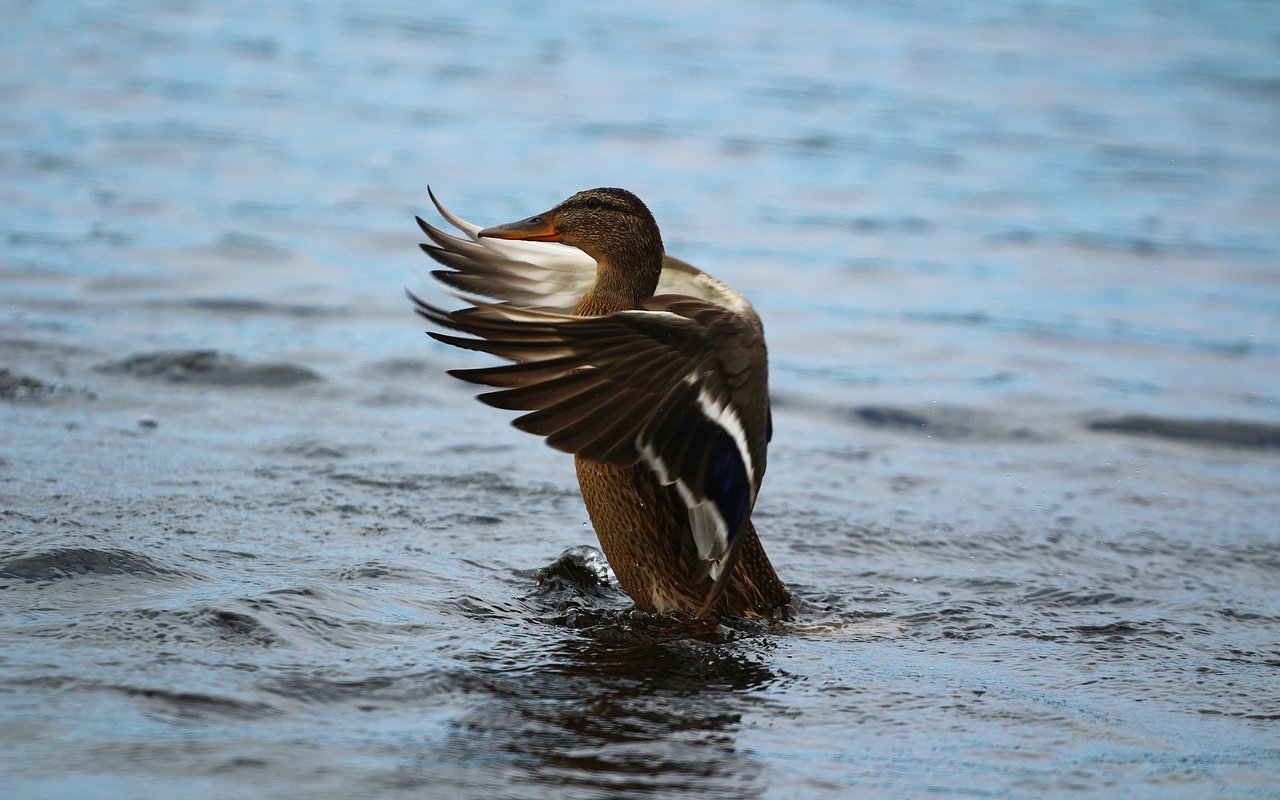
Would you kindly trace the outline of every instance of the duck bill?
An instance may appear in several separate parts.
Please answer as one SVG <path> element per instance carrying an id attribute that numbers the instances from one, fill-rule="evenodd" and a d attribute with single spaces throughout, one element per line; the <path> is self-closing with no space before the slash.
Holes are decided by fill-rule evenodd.
<path id="1" fill-rule="evenodd" d="M 562 242 L 561 231 L 553 224 L 551 214 L 545 213 L 516 222 L 489 227 L 479 231 L 478 236 L 502 239 L 531 241 Z"/>

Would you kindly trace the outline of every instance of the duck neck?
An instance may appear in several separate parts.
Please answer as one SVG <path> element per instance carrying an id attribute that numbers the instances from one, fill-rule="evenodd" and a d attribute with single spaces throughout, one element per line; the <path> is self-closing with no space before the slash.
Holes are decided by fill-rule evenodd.
<path id="1" fill-rule="evenodd" d="M 579 301 L 575 309 L 577 315 L 601 315 L 639 308 L 643 301 L 654 295 L 662 267 L 662 250 L 660 246 L 656 248 L 647 248 L 632 255 L 593 255 L 597 261 L 596 280 Z"/>

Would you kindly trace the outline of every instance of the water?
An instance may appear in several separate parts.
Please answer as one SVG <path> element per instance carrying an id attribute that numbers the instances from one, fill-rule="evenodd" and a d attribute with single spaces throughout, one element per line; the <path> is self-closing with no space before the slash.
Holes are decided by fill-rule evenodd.
<path id="1" fill-rule="evenodd" d="M 1280 797 L 1280 448 L 1280 11 L 1266 3 L 1001 4 L 775 3 L 625 6 L 492 4 L 464 10 L 431 4 L 9 3 L 0 37 L 1 374 L 0 793 L 13 797 L 571 797 Z M 483 361 L 425 338 L 400 289 L 428 290 L 412 214 L 427 212 L 426 181 L 459 214 L 488 225 L 540 211 L 581 187 L 621 184 L 650 202 L 671 251 L 734 283 L 755 301 L 770 334 L 776 431 L 756 521 L 774 563 L 806 608 L 787 624 L 692 630 L 635 614 L 587 556 L 550 566 L 565 549 L 594 543 L 567 459 L 512 429 L 442 371 Z"/>

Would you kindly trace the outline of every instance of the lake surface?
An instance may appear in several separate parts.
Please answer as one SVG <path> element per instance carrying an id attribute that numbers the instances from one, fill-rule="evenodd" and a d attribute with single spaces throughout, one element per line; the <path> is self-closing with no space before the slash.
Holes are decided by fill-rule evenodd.
<path id="1" fill-rule="evenodd" d="M 299 2 L 284 4 L 189 2 L 3 3 L 0 56 L 0 790 L 5 797 L 763 797 L 1280 797 L 1280 7 L 1267 2 L 949 3 L 472 4 Z M 669 249 L 750 295 L 769 331 L 776 430 L 755 521 L 774 564 L 804 605 L 788 622 L 694 630 L 633 612 L 589 550 L 594 541 L 568 459 L 513 429 L 443 370 L 486 362 L 428 340 L 401 290 L 434 291 L 412 216 L 432 218 L 426 183 L 458 214 L 486 225 L 522 218 L 592 185 L 630 187 L 654 209 Z"/>

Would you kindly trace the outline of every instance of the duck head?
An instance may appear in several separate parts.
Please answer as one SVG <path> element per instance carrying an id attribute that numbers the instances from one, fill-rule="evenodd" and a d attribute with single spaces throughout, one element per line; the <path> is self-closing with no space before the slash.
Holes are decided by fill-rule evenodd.
<path id="1" fill-rule="evenodd" d="M 616 295 L 608 305 L 623 303 L 631 307 L 652 294 L 662 269 L 663 246 L 659 230 L 652 214 L 640 199 L 628 191 L 616 188 L 597 188 L 576 193 L 546 212 L 512 223 L 485 228 L 477 234 L 482 237 L 543 242 L 559 242 L 579 248 L 595 259 L 598 265 L 596 290 Z"/>

